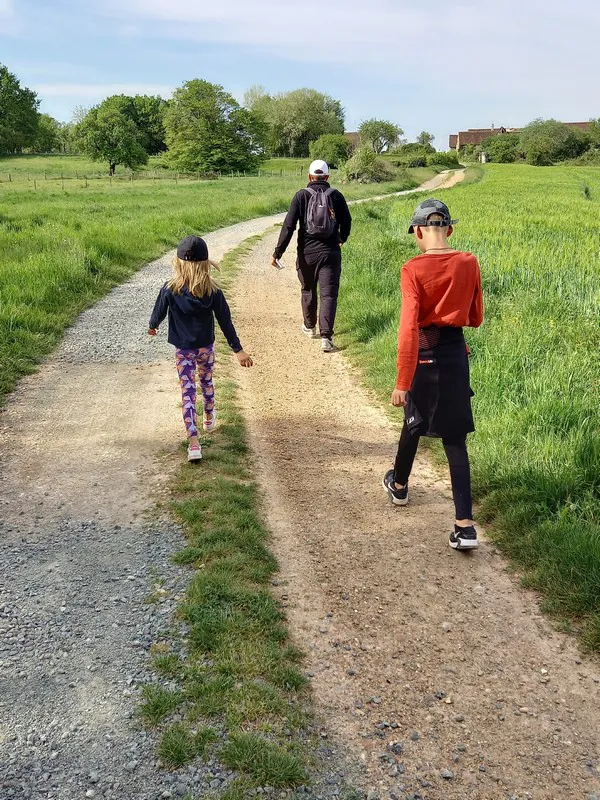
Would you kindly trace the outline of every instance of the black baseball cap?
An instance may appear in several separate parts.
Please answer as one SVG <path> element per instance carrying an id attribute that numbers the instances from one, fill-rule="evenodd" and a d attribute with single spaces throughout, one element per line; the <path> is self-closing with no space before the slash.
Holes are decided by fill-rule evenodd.
<path id="1" fill-rule="evenodd" d="M 413 233 L 416 226 L 427 227 L 425 226 L 447 227 L 458 222 L 457 219 L 451 219 L 450 213 L 448 207 L 441 201 L 431 198 L 420 203 L 414 211 L 411 223 L 408 230 L 409 235 Z M 429 217 L 434 214 L 440 215 L 444 218 L 441 220 L 429 220 Z"/>
<path id="2" fill-rule="evenodd" d="M 200 236 L 189 235 L 180 242 L 177 248 L 177 255 L 181 260 L 188 261 L 207 261 L 209 258 L 208 247 L 206 243 Z"/>

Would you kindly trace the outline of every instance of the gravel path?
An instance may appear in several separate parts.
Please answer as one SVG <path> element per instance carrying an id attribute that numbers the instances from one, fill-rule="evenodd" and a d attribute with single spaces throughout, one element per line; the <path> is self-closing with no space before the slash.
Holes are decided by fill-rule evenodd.
<path id="1" fill-rule="evenodd" d="M 241 395 L 265 499 L 267 519 L 281 568 L 282 594 L 295 640 L 309 655 L 308 663 L 318 707 L 327 713 L 330 729 L 363 767 L 371 798 L 414 800 L 591 800 L 600 797 L 599 724 L 600 674 L 597 663 L 582 661 L 571 638 L 554 632 L 540 613 L 535 597 L 520 589 L 494 547 L 486 543 L 472 556 L 451 551 L 446 542 L 453 518 L 450 488 L 422 456 L 411 480 L 411 505 L 405 509 L 392 508 L 381 486 L 382 475 L 392 464 L 399 431 L 362 387 L 341 353 L 322 354 L 319 344 L 301 335 L 300 293 L 291 250 L 283 260 L 290 267 L 277 272 L 268 265 L 276 236 L 268 235 L 247 260 L 234 297 L 237 323 L 256 363 L 253 370 L 240 373 Z"/>
<path id="2" fill-rule="evenodd" d="M 96 797 L 137 800 L 183 796 L 191 788 L 201 795 L 224 776 L 215 765 L 172 775 L 156 768 L 156 741 L 143 728 L 137 716 L 139 685 L 156 679 L 147 671 L 148 649 L 172 623 L 172 614 L 188 574 L 168 561 L 183 543 L 177 527 L 154 512 L 155 502 L 164 492 L 183 437 L 172 349 L 163 338 L 151 339 L 144 333 L 155 296 L 170 271 L 171 253 L 144 269 L 80 317 L 50 361 L 37 374 L 22 381 L 0 416 L 0 798 L 71 798 Z M 226 228 L 206 238 L 216 259 L 248 237 L 263 231 L 280 219 L 279 215 Z M 148 604 L 145 600 L 161 582 L 162 602 Z"/>

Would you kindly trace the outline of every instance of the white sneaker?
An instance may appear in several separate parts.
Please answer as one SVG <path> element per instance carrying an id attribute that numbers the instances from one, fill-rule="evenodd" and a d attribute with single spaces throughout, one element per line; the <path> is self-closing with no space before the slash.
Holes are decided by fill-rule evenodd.
<path id="1" fill-rule="evenodd" d="M 317 334 L 316 331 L 316 327 L 310 328 L 307 327 L 303 324 L 301 329 L 303 334 L 310 338 L 316 338 Z"/>
<path id="2" fill-rule="evenodd" d="M 200 446 L 198 446 L 193 448 L 188 446 L 188 462 L 198 461 L 202 459 L 202 451 Z"/>
<path id="3" fill-rule="evenodd" d="M 206 432 L 213 432 L 216 426 L 216 422 L 217 414 L 216 409 L 213 409 L 211 418 L 208 422 L 204 416 L 203 419 L 203 430 Z"/>
<path id="4" fill-rule="evenodd" d="M 333 338 L 323 337 L 321 339 L 321 348 L 323 352 L 333 352 L 335 348 L 333 342 Z"/>

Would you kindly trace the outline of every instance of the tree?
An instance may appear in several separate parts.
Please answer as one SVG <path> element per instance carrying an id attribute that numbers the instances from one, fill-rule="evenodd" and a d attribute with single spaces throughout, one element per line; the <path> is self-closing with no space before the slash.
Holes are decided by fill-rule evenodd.
<path id="1" fill-rule="evenodd" d="M 519 149 L 523 154 L 528 163 L 538 166 L 549 165 L 557 161 L 578 157 L 590 146 L 590 139 L 584 132 L 553 119 L 536 119 L 520 131 Z"/>
<path id="2" fill-rule="evenodd" d="M 596 148 L 600 147 L 600 119 L 591 119 L 589 127 L 588 134 L 592 146 Z"/>
<path id="3" fill-rule="evenodd" d="M 358 131 L 361 143 L 369 146 L 378 154 L 395 146 L 400 143 L 400 138 L 404 133 L 403 129 L 394 123 L 386 120 L 369 119 L 362 122 Z"/>
<path id="4" fill-rule="evenodd" d="M 61 148 L 61 124 L 54 118 L 47 114 L 40 114 L 38 121 L 38 128 L 35 140 L 33 144 L 33 149 L 39 153 L 49 153 Z"/>
<path id="5" fill-rule="evenodd" d="M 107 98 L 102 105 L 112 105 L 135 124 L 139 134 L 139 141 L 149 155 L 155 155 L 166 150 L 165 138 L 164 115 L 168 102 L 158 96 L 138 95 L 134 96 L 120 95 L 114 95 Z"/>
<path id="6" fill-rule="evenodd" d="M 109 174 L 114 174 L 117 165 L 121 164 L 132 169 L 147 163 L 148 155 L 141 143 L 139 131 L 133 121 L 126 116 L 110 99 L 91 109 L 80 123 L 75 126 L 74 139 L 83 153 L 95 161 L 106 161 L 109 165 Z"/>
<path id="7" fill-rule="evenodd" d="M 35 92 L 21 86 L 16 76 L 8 71 L 6 67 L 0 64 L 0 152 L 15 153 L 21 152 L 23 148 L 33 146 L 37 132 L 39 119 L 38 109 L 39 101 Z"/>
<path id="8" fill-rule="evenodd" d="M 416 140 L 417 143 L 425 147 L 431 147 L 434 140 L 434 135 L 426 131 L 422 131 L 418 136 Z"/>
<path id="9" fill-rule="evenodd" d="M 186 82 L 176 91 L 165 113 L 166 140 L 168 147 L 167 157 L 173 166 L 183 170 L 209 172 L 218 171 L 255 169 L 264 159 L 264 148 L 265 130 L 261 122 L 252 111 L 241 107 L 221 86 L 197 79 Z"/>
<path id="10" fill-rule="evenodd" d="M 519 134 L 513 133 L 508 133 L 490 136 L 482 141 L 481 146 L 482 151 L 485 152 L 490 161 L 497 163 L 513 163 L 517 159 L 519 148 Z"/>
<path id="11" fill-rule="evenodd" d="M 342 134 L 325 134 L 310 144 L 310 155 L 311 159 L 321 159 L 325 160 L 330 168 L 337 168 L 348 160 L 352 147 L 350 140 Z"/>
<path id="12" fill-rule="evenodd" d="M 328 134 L 344 134 L 344 112 L 340 102 L 330 96 L 311 89 L 300 89 L 270 97 L 262 87 L 254 86 L 245 94 L 244 103 L 264 124 L 267 136 L 266 143 L 269 154 L 292 157 L 305 157 L 309 155 L 310 144 L 321 136 Z"/>

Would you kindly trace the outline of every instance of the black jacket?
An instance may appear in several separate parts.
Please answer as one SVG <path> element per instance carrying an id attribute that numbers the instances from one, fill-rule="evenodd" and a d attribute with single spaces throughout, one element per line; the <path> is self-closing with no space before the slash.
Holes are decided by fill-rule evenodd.
<path id="1" fill-rule="evenodd" d="M 242 348 L 232 321 L 229 307 L 222 291 L 218 289 L 212 294 L 200 298 L 193 295 L 184 287 L 182 294 L 174 294 L 166 284 L 160 289 L 149 323 L 149 328 L 157 328 L 168 313 L 169 327 L 167 341 L 179 349 L 195 349 L 214 345 L 215 337 L 214 316 L 216 319 L 233 352 L 240 352 Z"/>
<path id="2" fill-rule="evenodd" d="M 290 242 L 298 222 L 300 222 L 298 237 L 298 253 L 306 255 L 315 254 L 315 255 L 333 250 L 339 250 L 339 245 L 347 240 L 350 234 L 352 219 L 345 198 L 338 190 L 334 190 L 330 196 L 337 223 L 335 232 L 329 239 L 325 240 L 310 236 L 305 232 L 307 211 L 310 194 L 303 188 L 294 197 L 284 222 L 274 254 L 274 258 L 281 258 Z M 309 183 L 310 187 L 319 191 L 324 191 L 329 188 L 329 183 L 325 181 L 316 181 Z"/>

